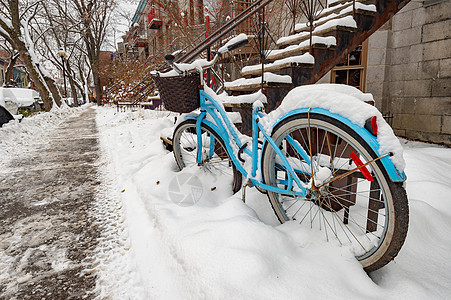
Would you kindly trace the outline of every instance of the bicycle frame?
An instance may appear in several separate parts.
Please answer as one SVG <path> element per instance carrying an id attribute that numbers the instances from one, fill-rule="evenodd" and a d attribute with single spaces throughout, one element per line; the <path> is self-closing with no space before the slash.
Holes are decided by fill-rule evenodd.
<path id="1" fill-rule="evenodd" d="M 290 195 L 298 197 L 307 196 L 307 185 L 300 181 L 295 171 L 291 166 L 274 141 L 258 121 L 263 115 L 260 108 L 253 109 L 252 114 L 252 150 L 243 145 L 222 106 L 217 102 L 202 89 L 200 89 L 200 108 L 201 112 L 198 116 L 189 115 L 184 118 L 188 119 L 192 119 L 196 120 L 196 127 L 198 147 L 197 162 L 201 163 L 202 146 L 201 127 L 202 123 L 206 124 L 218 133 L 224 141 L 226 149 L 233 163 L 243 176 L 250 179 L 253 185 L 257 186 L 263 189 L 281 194 Z M 260 180 L 256 178 L 258 169 L 258 164 L 261 153 L 259 158 L 258 139 L 259 133 L 262 133 L 265 142 L 269 143 L 273 148 L 282 161 L 283 167 L 286 169 L 288 177 L 285 183 L 286 188 L 284 189 L 265 184 Z M 238 149 L 243 148 L 243 152 L 251 158 L 252 164 L 251 177 L 239 160 L 237 153 L 233 152 L 230 136 Z M 292 144 L 295 148 L 307 162 L 311 162 L 304 150 L 296 143 L 292 140 Z M 208 154 L 209 156 L 213 155 L 214 149 L 214 140 L 210 144 L 210 148 Z M 293 180 L 299 189 L 299 191 L 293 191 Z M 207 115 L 213 119 L 213 122 L 206 118 Z M 213 135 L 209 138 L 214 139 Z"/>

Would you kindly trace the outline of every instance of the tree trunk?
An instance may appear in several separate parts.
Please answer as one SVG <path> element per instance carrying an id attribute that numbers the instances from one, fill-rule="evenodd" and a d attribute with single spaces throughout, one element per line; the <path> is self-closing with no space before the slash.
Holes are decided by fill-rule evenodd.
<path id="1" fill-rule="evenodd" d="M 77 92 L 76 83 L 74 79 L 74 74 L 68 61 L 66 60 L 66 74 L 69 80 L 69 84 L 71 89 L 71 94 L 74 102 L 74 106 L 76 107 L 80 106 L 78 105 Z"/>
<path id="2" fill-rule="evenodd" d="M 54 79 L 48 77 L 44 77 L 46 83 L 52 94 L 56 104 L 59 106 L 61 106 L 61 96 L 59 91 L 55 83 Z"/>
<path id="3" fill-rule="evenodd" d="M 71 76 L 69 76 L 69 82 L 71 90 L 72 97 L 74 102 L 74 107 L 78 107 L 79 105 L 78 106 L 77 90 L 75 84 L 75 82 Z"/>
<path id="4" fill-rule="evenodd" d="M 102 105 L 102 89 L 101 84 L 100 77 L 98 72 L 94 72 L 94 69 L 93 71 L 93 76 L 95 88 L 97 105 L 100 106 Z"/>
<path id="5" fill-rule="evenodd" d="M 52 108 L 53 104 L 52 98 L 50 96 L 49 90 L 47 88 L 46 83 L 42 81 L 40 75 L 33 64 L 30 56 L 26 49 L 25 45 L 21 41 L 15 42 L 19 45 L 18 50 L 29 75 L 31 79 L 35 85 L 38 89 L 40 96 L 44 103 L 44 109 L 49 112 Z"/>
<path id="6" fill-rule="evenodd" d="M 31 79 L 35 84 L 39 91 L 41 97 L 44 102 L 44 107 L 46 111 L 52 110 L 53 102 L 50 93 L 42 75 L 36 64 L 34 63 L 28 48 L 25 43 L 25 38 L 22 33 L 22 29 L 26 30 L 21 24 L 19 10 L 19 0 L 9 0 L 8 2 L 10 9 L 12 27 L 0 19 L 0 24 L 4 33 L 1 35 L 8 35 L 8 39 L 12 47 L 17 50 L 24 64 Z"/>
<path id="7" fill-rule="evenodd" d="M 6 86 L 10 83 L 13 76 L 13 72 L 14 66 L 19 56 L 14 54 L 12 55 L 11 56 L 10 61 L 7 67 L 5 75 L 5 79 L 3 85 Z"/>
<path id="8" fill-rule="evenodd" d="M 100 49 L 97 50 L 99 51 L 92 51 L 90 56 L 89 57 L 89 58 L 91 62 L 91 67 L 93 78 L 95 89 L 97 105 L 100 106 L 102 105 L 102 90 L 100 77 L 99 58 Z"/>

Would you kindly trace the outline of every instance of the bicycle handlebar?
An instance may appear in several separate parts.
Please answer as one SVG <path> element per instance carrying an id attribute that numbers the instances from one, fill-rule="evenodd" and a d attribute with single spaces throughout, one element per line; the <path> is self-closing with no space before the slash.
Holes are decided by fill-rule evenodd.
<path id="1" fill-rule="evenodd" d="M 194 65 L 193 68 L 187 70 L 183 70 L 174 62 L 175 56 L 171 54 L 165 55 L 165 59 L 171 68 L 175 70 L 178 74 L 182 74 L 185 72 L 190 72 L 201 69 L 203 70 L 208 69 L 215 65 L 219 57 L 223 54 L 228 52 L 239 48 L 249 43 L 247 34 L 242 33 L 237 36 L 233 38 L 223 46 L 219 48 L 217 53 L 211 61 L 207 61 L 203 64 L 199 65 Z"/>
<path id="2" fill-rule="evenodd" d="M 208 69 L 215 65 L 215 64 L 221 55 L 220 53 L 217 53 L 213 59 L 199 66 L 194 66 L 193 68 L 186 70 L 182 70 L 176 65 L 178 64 L 174 63 L 175 57 L 171 54 L 165 55 L 165 59 L 171 68 L 177 72 L 178 74 L 182 74 L 185 72 L 189 73 L 198 70 L 201 66 L 202 70 Z"/>

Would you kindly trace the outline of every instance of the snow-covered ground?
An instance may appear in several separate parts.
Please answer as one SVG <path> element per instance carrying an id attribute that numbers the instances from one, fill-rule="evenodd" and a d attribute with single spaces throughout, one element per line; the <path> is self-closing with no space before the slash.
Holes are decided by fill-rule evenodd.
<path id="1" fill-rule="evenodd" d="M 166 131 L 173 125 L 174 115 L 168 112 L 142 111 L 117 113 L 115 108 L 96 108 L 101 153 L 99 178 L 103 181 L 94 211 L 103 231 L 98 246 L 95 269 L 85 271 L 98 274 L 97 288 L 100 298 L 123 299 L 378 299 L 451 299 L 451 149 L 440 146 L 401 140 L 406 161 L 407 189 L 410 206 L 410 226 L 405 244 L 395 261 L 368 276 L 347 248 L 330 243 L 310 230 L 301 230 L 293 224 L 279 225 L 265 196 L 254 189 L 247 189 L 246 204 L 241 201 L 241 194 L 232 195 L 219 179 L 197 170 L 189 169 L 179 172 L 172 154 L 164 148 L 159 138 L 162 131 Z M 67 110 L 34 116 L 19 124 L 10 124 L 0 129 L 0 171 L 12 157 L 28 151 L 33 140 L 42 143 L 40 133 L 62 121 L 77 110 Z M 191 203 L 179 201 L 181 196 L 192 193 Z"/>
<path id="2" fill-rule="evenodd" d="M 165 150 L 159 138 L 160 133 L 173 125 L 174 115 L 168 112 L 141 111 L 116 113 L 113 108 L 98 108 L 97 120 L 100 132 L 101 147 L 105 162 L 106 178 L 111 181 L 112 193 L 118 197 L 121 209 L 120 223 L 127 235 L 123 255 L 101 261 L 99 267 L 101 281 L 109 284 L 98 284 L 103 295 L 109 295 L 116 299 L 127 297 L 138 299 L 272 299 L 276 298 L 295 299 L 370 299 L 374 298 L 403 299 L 445 299 L 451 297 L 451 149 L 434 145 L 401 140 L 405 151 L 408 195 L 410 206 L 410 229 L 405 244 L 395 261 L 368 276 L 348 249 L 329 243 L 309 230 L 303 231 L 292 224 L 279 225 L 265 196 L 254 189 L 248 189 L 245 205 L 241 200 L 241 194 L 232 195 L 230 189 L 221 184 L 221 179 L 191 168 L 178 172 L 172 153 Z M 193 192 L 192 203 L 179 203 L 179 197 Z"/>

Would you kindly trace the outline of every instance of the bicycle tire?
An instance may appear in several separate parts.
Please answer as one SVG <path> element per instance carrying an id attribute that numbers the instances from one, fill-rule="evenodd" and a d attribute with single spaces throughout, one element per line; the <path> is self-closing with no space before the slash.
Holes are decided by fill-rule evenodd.
<path id="1" fill-rule="evenodd" d="M 294 198 L 268 191 L 267 195 L 274 211 L 281 222 L 298 221 L 300 225 L 305 225 L 305 219 L 310 220 L 310 227 L 324 231 L 327 239 L 337 240 L 342 244 L 349 245 L 353 250 L 356 258 L 367 272 L 377 270 L 393 260 L 400 250 L 406 238 L 409 220 L 407 195 L 401 183 L 392 183 L 382 163 L 378 160 L 369 164 L 367 168 L 374 179 L 371 183 L 359 172 L 357 172 L 325 185 L 318 190 L 305 197 Z M 326 183 L 331 179 L 347 172 L 342 170 L 355 168 L 355 164 L 350 157 L 350 152 L 355 152 L 365 163 L 375 159 L 376 155 L 369 145 L 351 128 L 335 119 L 319 114 L 305 113 L 292 116 L 278 124 L 272 132 L 272 137 L 287 158 L 296 165 L 298 178 L 305 183 L 313 186 L 314 179 L 321 180 L 320 172 L 329 176 L 321 183 Z M 283 186 L 282 175 L 286 177 L 287 173 L 277 163 L 276 152 L 267 142 L 262 152 L 262 176 L 265 183 L 274 186 Z M 289 135 L 298 142 L 314 163 L 310 164 L 298 154 L 285 138 Z M 349 166 L 337 164 L 348 161 Z M 309 176 L 314 165 L 313 178 Z M 299 171 L 301 167 L 310 169 Z M 316 225 L 315 215 L 319 221 Z M 328 168 L 330 173 L 323 168 Z M 331 226 L 332 221 L 335 227 Z"/>
<path id="2" fill-rule="evenodd" d="M 231 188 L 234 194 L 241 189 L 242 181 L 242 175 L 236 168 L 227 151 L 223 140 L 212 128 L 205 124 L 201 124 L 202 138 L 202 162 L 198 165 L 205 170 L 220 175 L 224 175 L 224 180 L 231 185 Z M 188 166 L 197 165 L 197 145 L 196 124 L 196 120 L 188 119 L 179 124 L 174 131 L 173 136 L 173 151 L 176 162 L 180 170 Z M 210 148 L 211 135 L 213 136 L 215 141 L 213 157 L 209 158 L 207 153 Z"/>

